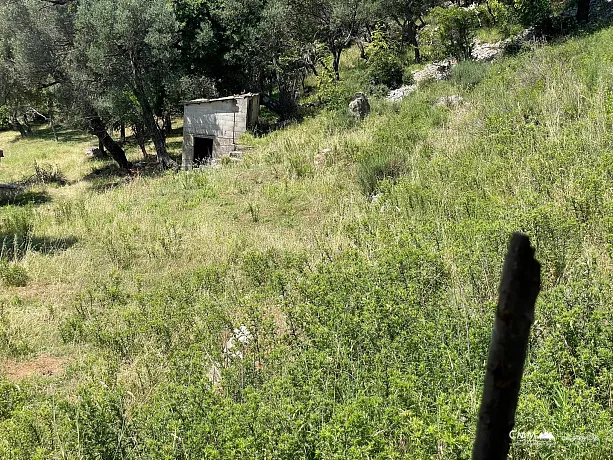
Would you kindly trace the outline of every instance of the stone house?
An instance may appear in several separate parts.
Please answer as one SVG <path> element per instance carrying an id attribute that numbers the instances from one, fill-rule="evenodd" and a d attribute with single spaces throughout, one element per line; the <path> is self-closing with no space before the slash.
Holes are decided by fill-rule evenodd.
<path id="1" fill-rule="evenodd" d="M 258 94 L 250 93 L 214 99 L 201 99 L 185 102 L 184 113 L 182 168 L 188 170 L 203 164 L 209 164 L 213 159 L 217 159 L 225 155 L 231 155 L 238 150 L 238 140 L 240 136 L 257 123 L 260 106 L 260 98 Z"/>

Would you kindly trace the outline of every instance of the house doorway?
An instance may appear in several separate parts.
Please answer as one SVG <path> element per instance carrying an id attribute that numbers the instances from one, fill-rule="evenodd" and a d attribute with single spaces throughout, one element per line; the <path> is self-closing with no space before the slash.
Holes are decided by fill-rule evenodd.
<path id="1" fill-rule="evenodd" d="M 194 137 L 194 166 L 198 166 L 202 164 L 210 164 L 213 157 L 213 139 L 211 138 Z"/>

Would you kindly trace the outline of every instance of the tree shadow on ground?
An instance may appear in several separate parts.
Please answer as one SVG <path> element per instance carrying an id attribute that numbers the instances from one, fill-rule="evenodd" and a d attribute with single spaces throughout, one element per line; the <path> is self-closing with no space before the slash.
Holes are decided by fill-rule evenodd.
<path id="1" fill-rule="evenodd" d="M 104 163 L 103 165 L 94 169 L 88 174 L 84 176 L 82 180 L 91 183 L 90 190 L 101 192 L 107 191 L 128 183 L 132 180 L 130 172 L 120 169 L 115 163 Z M 94 160 L 100 162 L 99 158 Z"/>
<path id="2" fill-rule="evenodd" d="M 53 238 L 41 236 L 0 233 L 0 259 L 12 261 L 19 260 L 25 257 L 28 252 L 35 252 L 40 254 L 51 255 L 57 254 L 67 250 L 74 246 L 79 241 L 76 237 L 70 236 L 59 238 Z"/>
<path id="3" fill-rule="evenodd" d="M 67 129 L 59 127 L 56 127 L 57 141 L 61 143 L 71 143 L 92 141 L 93 136 L 83 131 L 72 129 Z M 51 128 L 46 125 L 33 125 L 31 133 L 25 138 L 18 135 L 12 140 L 9 142 L 14 143 L 30 139 L 55 141 L 55 137 Z"/>
<path id="4" fill-rule="evenodd" d="M 134 163 L 133 168 L 128 171 L 122 170 L 116 163 L 106 162 L 83 177 L 83 180 L 91 183 L 90 189 L 94 191 L 105 192 L 129 183 L 137 178 L 148 177 L 156 177 L 161 175 L 166 171 L 161 169 L 155 160 L 145 160 Z M 98 158 L 97 161 L 102 161 Z"/>
<path id="5" fill-rule="evenodd" d="M 0 207 L 9 206 L 16 206 L 39 205 L 47 203 L 52 200 L 51 196 L 45 191 L 19 190 L 4 192 L 0 191 Z"/>

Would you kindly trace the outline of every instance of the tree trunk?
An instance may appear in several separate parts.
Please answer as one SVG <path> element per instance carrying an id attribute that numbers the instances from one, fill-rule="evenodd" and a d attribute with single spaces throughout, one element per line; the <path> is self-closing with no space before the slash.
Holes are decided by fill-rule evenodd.
<path id="1" fill-rule="evenodd" d="M 406 31 L 406 37 L 408 42 L 414 50 L 414 58 L 416 63 L 421 62 L 421 57 L 417 33 L 417 24 L 411 22 L 406 25 L 406 30 L 402 30 L 404 34 Z"/>
<path id="2" fill-rule="evenodd" d="M 132 127 L 137 143 L 143 155 L 143 160 L 148 160 L 148 154 L 146 150 L 146 137 L 144 131 L 144 127 L 140 124 L 136 124 L 132 126 Z"/>
<path id="3" fill-rule="evenodd" d="M 11 125 L 12 123 L 13 127 L 17 129 L 22 137 L 24 137 L 24 138 L 28 136 L 28 134 L 21 123 L 19 121 L 15 112 L 12 116 L 12 120 Z"/>
<path id="4" fill-rule="evenodd" d="M 141 107 L 142 119 L 144 127 L 152 139 L 156 151 L 158 164 L 164 169 L 177 167 L 177 163 L 169 156 L 166 145 L 166 140 L 164 132 L 157 123 L 153 109 L 144 86 L 143 77 L 135 58 L 132 58 L 131 61 L 134 78 L 134 93 Z"/>
<path id="5" fill-rule="evenodd" d="M 95 116 L 90 119 L 90 126 L 93 132 L 99 140 L 99 143 L 108 151 L 111 156 L 118 164 L 121 168 L 127 170 L 133 165 L 127 160 L 124 150 L 112 138 L 109 134 L 104 123 L 100 117 Z"/>
<path id="6" fill-rule="evenodd" d="M 158 164 L 163 168 L 172 168 L 177 166 L 176 162 L 169 156 L 166 146 L 166 139 L 163 131 L 160 127 L 155 119 L 154 113 L 148 100 L 145 96 L 143 92 L 137 91 L 137 97 L 140 96 L 139 101 L 142 109 L 143 121 L 145 127 L 152 139 L 156 152 Z"/>
<path id="7" fill-rule="evenodd" d="M 165 113 L 164 118 L 163 127 L 165 135 L 168 136 L 172 134 L 172 121 L 170 113 Z"/>
<path id="8" fill-rule="evenodd" d="M 360 51 L 360 58 L 366 61 L 368 61 L 368 57 L 365 51 L 365 47 L 361 39 L 356 40 L 356 42 L 357 47 Z"/>
<path id="9" fill-rule="evenodd" d="M 332 51 L 333 55 L 333 68 L 335 75 L 337 81 L 340 81 L 340 71 L 339 71 L 342 48 L 341 48 L 337 50 L 335 49 Z"/>
<path id="10" fill-rule="evenodd" d="M 122 121 L 120 124 L 120 141 L 123 145 L 126 141 L 126 129 L 125 122 Z"/>
<path id="11" fill-rule="evenodd" d="M 278 115 L 281 116 L 283 115 L 283 110 L 281 104 L 276 100 L 272 98 L 268 95 L 264 93 L 263 92 L 260 96 L 261 98 L 261 102 L 264 106 Z"/>
<path id="12" fill-rule="evenodd" d="M 492 9 L 491 8 L 491 7 L 488 0 L 485 1 L 485 2 L 488 13 L 490 16 L 492 20 L 492 24 L 495 25 L 497 25 L 497 21 Z"/>
<path id="13" fill-rule="evenodd" d="M 28 121 L 27 115 L 28 114 L 24 113 L 23 118 L 23 126 L 27 134 L 29 135 L 33 132 L 32 131 L 31 127 Z"/>
<path id="14" fill-rule="evenodd" d="M 576 15 L 576 19 L 578 22 L 582 22 L 584 23 L 588 21 L 589 17 L 590 4 L 590 0 L 578 0 L 578 6 Z"/>
<path id="15" fill-rule="evenodd" d="M 142 155 L 143 153 L 143 158 L 144 160 L 148 160 L 148 155 L 145 144 L 144 142 L 141 142 L 138 144 L 141 150 Z"/>
<path id="16" fill-rule="evenodd" d="M 99 138 L 98 141 L 99 145 L 98 148 L 100 152 L 100 155 L 104 155 L 105 153 L 105 149 L 104 144 L 101 138 Z"/>

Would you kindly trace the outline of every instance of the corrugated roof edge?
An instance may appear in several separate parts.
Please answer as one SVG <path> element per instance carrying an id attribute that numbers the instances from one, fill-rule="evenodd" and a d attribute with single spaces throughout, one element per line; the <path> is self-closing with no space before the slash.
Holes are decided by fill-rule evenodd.
<path id="1" fill-rule="evenodd" d="M 242 99 L 248 97 L 253 97 L 259 95 L 259 93 L 244 93 L 244 94 L 229 96 L 220 98 L 206 99 L 207 98 L 193 100 L 184 102 L 184 105 L 188 105 L 205 103 L 209 103 L 219 101 L 231 100 Z"/>

